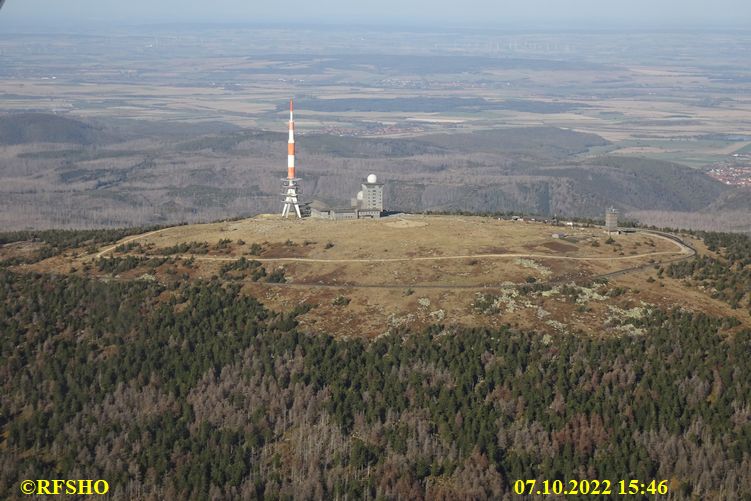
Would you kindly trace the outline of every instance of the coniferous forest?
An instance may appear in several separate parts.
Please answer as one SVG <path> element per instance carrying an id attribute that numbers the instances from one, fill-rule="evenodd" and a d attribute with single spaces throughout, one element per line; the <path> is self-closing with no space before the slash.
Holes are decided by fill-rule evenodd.
<path id="1" fill-rule="evenodd" d="M 278 314 L 239 292 L 239 285 L 217 279 L 164 285 L 146 281 L 103 281 L 79 276 L 13 272 L 0 269 L 0 494 L 17 499 L 19 481 L 29 478 L 106 478 L 112 499 L 519 499 L 513 490 L 516 480 L 554 480 L 667 481 L 672 499 L 751 499 L 751 331 L 728 331 L 728 321 L 677 308 L 630 320 L 646 334 L 617 337 L 550 336 L 511 329 L 475 330 L 436 325 L 421 332 L 402 330 L 371 341 L 307 335 L 295 319 L 315 304 Z M 667 273 L 721 284 L 732 302 L 742 288 L 715 264 L 696 259 Z M 707 245 L 725 249 L 722 259 L 733 260 L 729 273 L 749 256 L 748 240 L 706 234 Z"/>

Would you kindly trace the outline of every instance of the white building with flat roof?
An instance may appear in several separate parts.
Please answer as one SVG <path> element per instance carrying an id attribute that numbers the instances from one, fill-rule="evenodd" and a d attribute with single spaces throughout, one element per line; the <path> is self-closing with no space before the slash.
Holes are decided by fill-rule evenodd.
<path id="1" fill-rule="evenodd" d="M 377 177 L 373 174 L 367 177 L 366 182 L 361 184 L 361 191 L 357 193 L 357 196 L 351 200 L 351 207 L 347 208 L 341 207 L 329 207 L 317 202 L 311 208 L 311 216 L 316 218 L 340 220 L 351 219 L 379 219 L 383 212 L 384 203 L 383 202 L 383 183 L 378 183 Z"/>
<path id="2" fill-rule="evenodd" d="M 366 182 L 361 185 L 362 198 L 358 193 L 358 208 L 371 211 L 374 210 L 383 211 L 383 191 L 384 183 L 377 183 L 377 176 L 371 173 L 368 177 Z"/>

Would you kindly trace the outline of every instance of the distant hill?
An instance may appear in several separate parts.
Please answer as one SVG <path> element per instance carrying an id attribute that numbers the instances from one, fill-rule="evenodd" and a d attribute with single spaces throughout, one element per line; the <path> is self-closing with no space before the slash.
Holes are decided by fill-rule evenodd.
<path id="1" fill-rule="evenodd" d="M 706 208 L 707 211 L 747 211 L 751 214 L 751 187 L 739 187 L 723 193 L 719 198 Z"/>
<path id="2" fill-rule="evenodd" d="M 416 139 L 376 138 L 356 138 L 322 134 L 313 134 L 305 137 L 304 145 L 300 151 L 318 154 L 325 154 L 339 157 L 358 158 L 407 157 L 426 154 L 445 154 L 449 151 L 440 145 L 435 145 Z"/>
<path id="3" fill-rule="evenodd" d="M 607 204 L 612 204 L 625 209 L 642 209 L 692 211 L 701 210 L 713 202 L 727 190 L 726 186 L 697 170 L 678 164 L 650 159 L 621 157 L 600 157 L 578 164 L 532 170 L 528 173 L 550 177 L 563 177 L 573 181 L 573 187 L 576 192 L 600 198 Z"/>
<path id="4" fill-rule="evenodd" d="M 525 127 L 521 128 L 497 129 L 470 133 L 436 134 L 419 137 L 416 141 L 441 147 L 451 151 L 477 152 L 507 154 L 525 154 L 555 158 L 564 158 L 570 155 L 587 151 L 591 147 L 608 145 L 608 141 L 597 135 L 552 127 Z"/>
<path id="5" fill-rule="evenodd" d="M 376 159 L 386 157 L 405 157 L 429 154 L 487 153 L 505 155 L 524 155 L 544 159 L 563 159 L 571 155 L 588 151 L 591 147 L 608 145 L 608 141 L 597 135 L 552 127 L 522 127 L 479 131 L 468 133 L 453 133 L 433 134 L 409 138 L 369 138 L 340 136 L 325 134 L 307 134 L 300 142 L 298 150 L 304 153 L 326 154 L 346 158 L 365 158 Z M 284 136 L 272 133 L 250 133 L 258 138 L 282 140 Z M 222 142 L 226 143 L 230 139 L 225 136 Z M 236 134 L 239 139 L 242 135 Z"/>
<path id="6" fill-rule="evenodd" d="M 473 170 L 467 169 L 462 183 L 442 184 L 440 174 L 431 174 L 430 178 L 411 183 L 395 182 L 387 184 L 387 198 L 399 207 L 408 210 L 516 211 L 541 214 L 566 214 L 601 218 L 604 208 L 612 205 L 627 212 L 637 210 L 698 212 L 705 209 L 728 191 L 728 187 L 694 169 L 672 163 L 640 158 L 600 157 L 581 162 L 547 165 L 543 162 L 514 163 L 493 169 L 479 167 Z M 564 147 L 540 140 L 539 151 L 552 155 L 564 155 Z M 724 205 L 743 205 L 743 197 L 726 198 Z M 578 146 L 569 142 L 565 147 L 573 151 Z M 533 135 L 528 144 L 536 140 Z"/>
<path id="7" fill-rule="evenodd" d="M 94 144 L 99 138 L 100 131 L 91 125 L 81 121 L 53 114 L 39 113 L 21 113 L 0 116 L 0 144 L 9 145 L 33 143 L 67 143 L 83 145 Z"/>
<path id="8" fill-rule="evenodd" d="M 12 145 L 42 143 L 57 143 L 74 144 L 84 146 L 99 145 L 132 139 L 157 137 L 182 140 L 187 137 L 191 138 L 208 134 L 228 135 L 241 130 L 239 127 L 222 122 L 210 121 L 189 123 L 177 122 L 154 122 L 139 120 L 119 119 L 103 121 L 95 120 L 86 121 L 48 113 L 19 113 L 0 115 L 0 145 Z"/>
<path id="9" fill-rule="evenodd" d="M 526 127 L 396 138 L 348 137 L 316 133 L 299 135 L 298 162 L 306 201 L 324 200 L 332 204 L 348 204 L 366 175 L 375 172 L 384 183 L 388 209 L 408 211 L 510 211 L 550 215 L 599 217 L 610 204 L 629 214 L 648 213 L 649 221 L 662 221 L 667 213 L 680 216 L 691 227 L 698 218 L 686 218 L 685 214 L 740 214 L 731 225 L 719 216 L 716 223 L 727 229 L 746 228 L 751 222 L 748 191 L 731 188 L 696 170 L 677 164 L 642 158 L 579 156 L 609 142 L 599 136 L 551 127 Z M 194 123 L 120 120 L 85 121 L 54 115 L 27 113 L 0 116 L 0 142 L 21 146 L 22 151 L 9 150 L 0 179 L 0 227 L 11 229 L 34 227 L 87 227 L 144 225 L 206 220 L 278 211 L 278 178 L 286 172 L 286 134 L 207 121 Z M 64 148 L 44 148 L 50 142 L 72 144 Z M 62 187 L 69 194 L 63 198 L 57 194 Z"/>

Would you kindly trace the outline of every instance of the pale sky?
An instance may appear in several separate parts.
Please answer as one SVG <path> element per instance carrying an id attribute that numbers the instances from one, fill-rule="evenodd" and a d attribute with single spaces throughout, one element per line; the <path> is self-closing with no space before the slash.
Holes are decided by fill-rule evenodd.
<path id="1" fill-rule="evenodd" d="M 379 0 L 375 1 L 363 0 L 209 0 L 205 2 L 177 0 L 7 0 L 0 14 L 0 29 L 22 25 L 28 27 L 40 26 L 108 23 L 123 24 L 144 24 L 170 22 L 219 22 L 341 24 L 351 23 L 372 24 L 427 25 L 435 23 L 443 25 L 488 27 L 539 26 L 583 28 L 634 27 L 706 28 L 727 26 L 744 28 L 751 26 L 751 0 Z"/>

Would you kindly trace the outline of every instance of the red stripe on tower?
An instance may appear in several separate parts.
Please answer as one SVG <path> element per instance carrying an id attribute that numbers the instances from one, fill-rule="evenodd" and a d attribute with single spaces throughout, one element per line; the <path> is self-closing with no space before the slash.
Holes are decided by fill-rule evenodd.
<path id="1" fill-rule="evenodd" d="M 290 99 L 290 112 L 289 129 L 288 152 L 288 179 L 293 179 L 296 177 L 295 168 L 295 150 L 294 127 L 294 114 L 293 101 L 294 100 Z"/>

